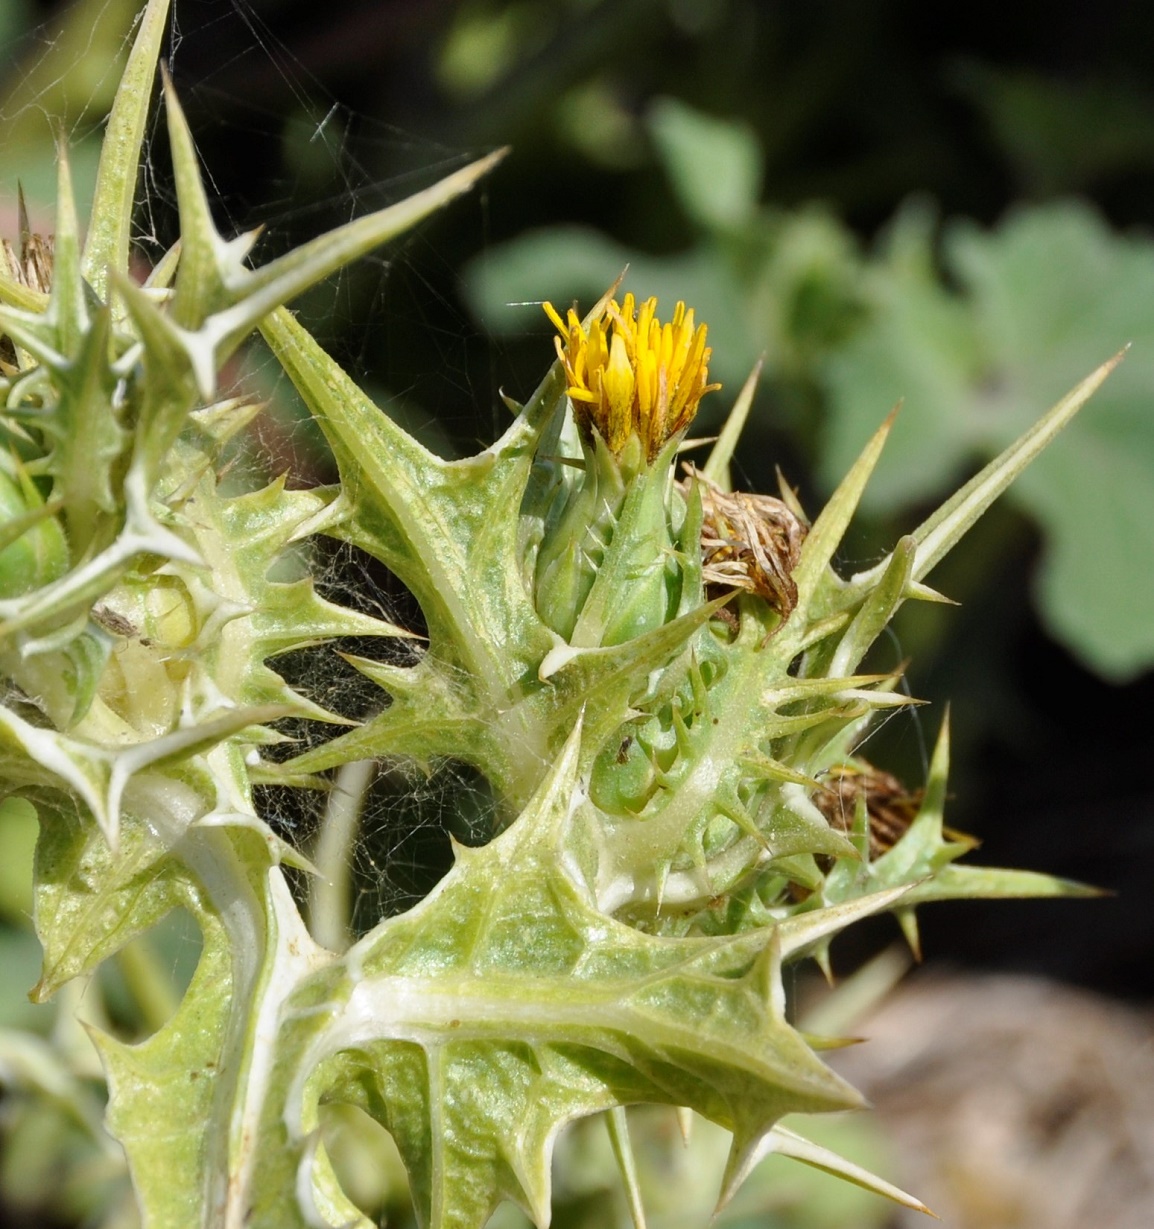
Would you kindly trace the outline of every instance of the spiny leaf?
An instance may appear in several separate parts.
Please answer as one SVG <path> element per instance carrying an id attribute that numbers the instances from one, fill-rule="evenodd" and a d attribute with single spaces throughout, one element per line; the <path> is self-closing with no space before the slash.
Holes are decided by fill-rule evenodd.
<path id="1" fill-rule="evenodd" d="M 1089 375 L 1020 437 L 966 484 L 913 532 L 918 548 L 913 572 L 919 581 L 944 557 L 993 502 L 1036 457 L 1042 452 L 1085 404 L 1122 360 L 1126 351 L 1121 351 Z"/>
<path id="2" fill-rule="evenodd" d="M 80 266 L 80 233 L 67 150 L 62 147 L 58 150 L 56 229 L 52 270 L 52 287 L 46 317 L 55 330 L 57 351 L 70 357 L 80 347 L 88 325 L 88 306 Z"/>
<path id="3" fill-rule="evenodd" d="M 9 772 L 21 772 L 29 783 L 68 788 L 83 800 L 114 850 L 118 843 L 122 797 L 131 778 L 144 770 L 190 757 L 245 729 L 286 715 L 286 708 L 278 705 L 241 709 L 233 709 L 158 737 L 125 746 L 105 746 L 49 729 L 35 727 L 7 709 L 0 707 L 0 742 L 26 755 L 28 765 L 8 764 Z"/>
<path id="4" fill-rule="evenodd" d="M 558 857 L 573 805 L 580 741 L 576 729 L 532 804 L 507 832 L 480 850 L 459 850 L 457 864 L 435 893 L 410 913 L 385 923 L 348 953 L 344 963 L 349 986 L 342 991 L 325 975 L 330 1011 L 322 1033 L 310 1041 L 307 1067 L 324 1070 L 326 1079 L 309 1081 L 308 1096 L 354 1097 L 390 1129 L 405 1159 L 421 1216 L 430 1226 L 481 1226 L 501 1196 L 513 1198 L 538 1214 L 547 1205 L 549 1154 L 558 1126 L 576 1116 L 638 1100 L 691 1106 L 747 1137 L 762 1134 L 788 1106 L 855 1105 L 856 1094 L 825 1069 L 783 1019 L 779 969 L 764 939 L 665 941 L 606 920 Z M 286 1118 L 301 1147 L 312 1115 L 300 1079 Z"/>
<path id="5" fill-rule="evenodd" d="M 355 657 L 350 661 L 359 671 L 383 687 L 393 697 L 391 705 L 355 729 L 323 743 L 286 762 L 280 769 L 288 774 L 321 772 L 355 760 L 398 756 L 411 757 L 426 765 L 440 756 L 454 756 L 492 774 L 495 785 L 502 779 L 500 742 L 478 714 L 468 690 L 463 690 L 455 679 L 426 658 L 413 670 L 412 686 L 396 691 L 390 690 L 404 672 L 400 668 Z"/>
<path id="6" fill-rule="evenodd" d="M 759 1161 L 773 1154 L 790 1157 L 890 1199 L 899 1204 L 938 1219 L 934 1213 L 918 1199 L 829 1149 L 816 1144 L 778 1124 L 745 1150 L 732 1152 L 728 1163 L 717 1211 L 722 1210 Z"/>
<path id="7" fill-rule="evenodd" d="M 350 515 L 338 532 L 379 558 L 400 577 L 417 598 L 428 623 L 431 647 L 465 669 L 481 689 L 505 689 L 512 675 L 538 663 L 550 645 L 547 632 L 531 605 L 518 569 L 517 514 L 532 463 L 531 441 L 518 431 L 508 452 L 488 451 L 461 462 L 444 462 L 423 448 L 371 402 L 286 312 L 279 312 L 264 324 L 264 335 L 329 437 L 342 472 Z M 472 576 L 491 573 L 500 583 L 487 588 L 470 583 Z"/>
<path id="8" fill-rule="evenodd" d="M 901 539 L 891 554 L 888 566 L 879 579 L 877 585 L 868 595 L 841 638 L 828 668 L 830 675 L 843 675 L 856 668 L 870 647 L 887 626 L 898 608 L 909 593 L 909 585 L 916 560 L 917 541 L 912 536 Z"/>
<path id="9" fill-rule="evenodd" d="M 761 374 L 762 364 L 760 359 L 743 386 L 710 453 L 702 472 L 705 478 L 727 491 L 731 490 L 729 465 L 752 406 L 758 380 Z"/>
<path id="10" fill-rule="evenodd" d="M 139 816 L 129 816 L 122 825 L 117 853 L 113 853 L 106 840 L 70 808 L 40 803 L 42 823 L 37 852 L 36 924 L 45 955 L 43 973 L 32 995 L 35 1001 L 44 1001 L 71 979 L 92 971 L 137 935 L 142 934 L 178 906 L 189 904 L 193 897 L 185 871 L 171 855 L 171 850 Z"/>
<path id="11" fill-rule="evenodd" d="M 267 315 L 311 286 L 393 238 L 413 228 L 422 219 L 470 190 L 502 160 L 508 151 L 502 148 L 448 175 L 430 187 L 413 194 L 394 205 L 362 217 L 315 238 L 256 270 L 236 272 L 229 280 L 239 303 L 223 334 L 225 353 Z"/>
<path id="12" fill-rule="evenodd" d="M 1109 894 L 1094 886 L 1043 873 L 1021 870 L 950 864 L 937 872 L 932 878 L 911 888 L 907 899 L 910 906 L 931 901 L 965 899 L 1085 898 L 1093 898 Z"/>
<path id="13" fill-rule="evenodd" d="M 886 419 L 870 440 L 815 521 L 806 538 L 798 565 L 794 570 L 793 577 L 798 589 L 798 607 L 806 609 L 852 518 L 870 475 L 877 463 L 896 416 L 896 409 Z"/>
<path id="14" fill-rule="evenodd" d="M 634 1229 L 646 1229 L 646 1221 L 636 1162 L 629 1135 L 628 1124 L 625 1107 L 617 1106 L 606 1113 L 605 1119 L 613 1150 L 621 1176 Z M 544 1217 L 537 1213 L 537 1224 L 549 1220 L 549 1210 L 545 1209 Z"/>
<path id="15" fill-rule="evenodd" d="M 109 268 L 128 272 L 131 227 L 142 148 L 156 66 L 167 21 L 169 0 L 149 0 L 140 20 L 140 25 L 105 128 L 83 260 L 83 274 L 100 298 L 108 294 L 107 273 Z"/>
<path id="16" fill-rule="evenodd" d="M 947 501 L 913 532 L 919 544 L 915 575 L 919 579 L 926 575 L 948 552 L 989 506 L 1052 441 L 1097 390 L 1121 360 L 1126 351 L 1122 351 L 1096 369 Z M 859 583 L 877 577 L 883 564 L 854 580 Z"/>
<path id="17" fill-rule="evenodd" d="M 198 330 L 209 316 L 231 304 L 222 267 L 238 249 L 229 246 L 216 229 L 201 174 L 193 138 L 172 82 L 165 71 L 163 81 L 167 123 L 180 221 L 181 253 L 171 308 L 171 319 L 178 328 L 190 331 Z"/>

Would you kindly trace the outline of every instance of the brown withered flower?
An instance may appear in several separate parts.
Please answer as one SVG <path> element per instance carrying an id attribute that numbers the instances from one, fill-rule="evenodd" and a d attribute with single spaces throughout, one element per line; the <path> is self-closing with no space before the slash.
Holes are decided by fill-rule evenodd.
<path id="1" fill-rule="evenodd" d="M 14 280 L 30 289 L 46 293 L 51 292 L 54 244 L 53 235 L 25 234 L 22 238 L 18 253 L 7 239 L 0 239 L 0 246 L 4 248 L 3 258 L 6 262 L 10 274 Z"/>
<path id="2" fill-rule="evenodd" d="M 781 615 L 783 623 L 797 604 L 797 588 L 791 575 L 799 560 L 807 526 L 782 500 L 769 495 L 728 492 L 687 464 L 687 478 L 678 485 L 687 494 L 691 483 L 696 483 L 700 491 L 703 509 L 701 545 L 705 586 L 715 590 L 738 589 L 759 595 Z"/>
<path id="3" fill-rule="evenodd" d="M 833 828 L 846 833 L 851 830 L 859 798 L 864 800 L 869 828 L 870 860 L 878 858 L 896 844 L 914 822 L 924 796 L 922 789 L 909 790 L 898 778 L 862 760 L 833 767 L 822 781 L 822 788 L 813 795 L 813 801 Z"/>
<path id="4" fill-rule="evenodd" d="M 32 231 L 22 189 L 20 188 L 18 198 L 20 240 L 18 252 L 9 240 L 0 237 L 0 267 L 17 283 L 35 291 L 50 293 L 52 285 L 54 250 L 54 236 L 38 234 Z"/>
<path id="5" fill-rule="evenodd" d="M 20 240 L 18 250 L 8 239 L 0 238 L 0 276 L 5 276 L 19 285 L 41 293 L 50 293 L 52 285 L 54 252 L 54 236 L 37 234 L 31 231 L 22 191 L 19 198 Z M 8 335 L 0 335 L 0 374 L 11 376 L 18 370 L 16 348 Z"/>

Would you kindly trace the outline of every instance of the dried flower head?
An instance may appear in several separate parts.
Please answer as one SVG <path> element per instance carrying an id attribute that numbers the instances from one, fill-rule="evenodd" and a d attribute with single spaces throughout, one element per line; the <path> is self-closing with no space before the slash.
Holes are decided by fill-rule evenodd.
<path id="1" fill-rule="evenodd" d="M 5 272 L 17 283 L 35 291 L 46 293 L 51 292 L 54 250 L 54 236 L 38 234 L 32 230 L 22 188 L 18 192 L 20 243 L 18 252 L 8 239 L 0 238 L 0 272 Z"/>
<path id="2" fill-rule="evenodd" d="M 739 589 L 759 595 L 786 619 L 797 603 L 797 589 L 791 575 L 799 560 L 806 526 L 784 501 L 768 495 L 727 492 L 690 466 L 685 467 L 691 477 L 681 484 L 685 490 L 692 481 L 699 486 L 703 508 L 702 539 L 703 579 L 707 586 Z"/>
<path id="3" fill-rule="evenodd" d="M 823 780 L 821 790 L 814 795 L 814 801 L 832 827 L 848 833 L 852 827 L 858 800 L 864 800 L 869 830 L 870 858 L 876 859 L 897 843 L 911 825 L 922 803 L 925 791 L 908 789 L 898 778 L 863 761 L 836 765 Z"/>

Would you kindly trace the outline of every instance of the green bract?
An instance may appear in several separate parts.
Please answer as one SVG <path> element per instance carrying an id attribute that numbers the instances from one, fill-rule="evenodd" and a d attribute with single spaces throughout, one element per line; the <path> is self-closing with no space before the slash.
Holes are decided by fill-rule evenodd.
<path id="1" fill-rule="evenodd" d="M 830 565 L 890 429 L 880 428 L 812 525 L 787 500 L 772 514 L 798 550 L 742 584 L 734 524 L 769 527 L 768 503 L 728 494 L 728 461 L 753 393 L 750 382 L 702 473 L 674 474 L 678 433 L 650 457 L 610 451 L 594 426 L 577 431 L 559 364 L 490 449 L 453 463 L 430 454 L 368 399 L 284 307 L 291 298 L 467 190 L 496 160 L 487 157 L 401 204 L 346 225 L 259 269 L 245 263 L 253 239 L 217 233 L 178 100 L 165 90 L 182 240 L 142 286 L 128 272 L 133 190 L 167 3 L 149 3 L 106 132 L 89 232 L 81 242 L 63 150 L 53 278 L 48 293 L 0 268 L 0 335 L 6 450 L 0 466 L 0 651 L 4 782 L 39 810 L 34 913 L 45 959 L 37 1000 L 92 972 L 178 908 L 202 930 L 200 963 L 176 1011 L 140 1045 L 92 1027 L 109 1088 L 108 1128 L 123 1145 L 145 1224 L 270 1227 L 370 1224 L 341 1188 L 318 1129 L 326 1102 L 356 1104 L 392 1132 L 422 1225 L 474 1229 L 508 1198 L 544 1227 L 550 1219 L 550 1154 L 561 1126 L 606 1110 L 625 1181 L 637 1198 L 622 1107 L 642 1101 L 691 1108 L 733 1132 L 723 1202 L 765 1153 L 779 1151 L 920 1207 L 916 1201 L 777 1124 L 782 1116 L 861 1104 L 786 1018 L 782 965 L 825 952 L 839 930 L 874 912 L 895 910 L 914 940 L 914 905 L 947 897 L 1062 894 L 1082 889 L 1041 876 L 957 865 L 968 846 L 941 825 L 948 752 L 943 730 L 922 799 L 880 840 L 856 746 L 874 716 L 907 703 L 893 676 L 862 672 L 868 650 L 903 601 L 937 598 L 925 576 L 1106 377 L 1104 365 L 871 570 L 844 579 Z M 453 870 L 422 903 L 335 952 L 310 935 L 281 866 L 309 862 L 271 830 L 254 801 L 254 783 L 316 789 L 317 774 L 374 758 L 430 764 L 447 756 L 481 772 L 498 802 L 491 841 L 457 852 Z M 306 575 L 284 580 L 277 561 L 317 533 L 349 543 L 382 561 L 419 600 L 429 634 L 413 664 L 352 659 L 387 698 L 378 714 L 284 762 L 262 758 L 282 717 L 342 722 L 284 682 L 268 661 L 340 636 L 403 637 L 406 630 L 319 598 Z M 222 492 L 217 473 L 223 448 L 257 411 L 215 396 L 218 369 L 258 329 L 326 435 L 341 471 L 337 488 Z M 21 1071 L 58 1061 L 64 1098 L 76 1073 L 47 1049 Z"/>

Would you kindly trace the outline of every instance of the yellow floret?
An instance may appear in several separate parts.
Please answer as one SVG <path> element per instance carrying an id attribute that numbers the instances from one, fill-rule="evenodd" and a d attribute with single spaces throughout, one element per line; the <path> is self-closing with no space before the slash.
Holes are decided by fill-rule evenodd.
<path id="1" fill-rule="evenodd" d="M 637 307 L 633 294 L 627 294 L 622 302 L 612 301 L 598 320 L 592 321 L 587 331 L 572 308 L 564 320 L 550 302 L 543 307 L 557 329 L 556 348 L 568 380 L 568 392 L 579 425 L 587 434 L 594 426 L 614 454 L 619 454 L 634 433 L 640 437 L 647 459 L 652 461 L 667 441 L 684 430 L 695 416 L 702 395 L 721 386 L 708 383 L 708 363 L 712 352 L 706 344 L 707 326 L 695 326 L 694 313 L 678 301 L 671 321 L 663 324 L 656 317 L 657 300 L 651 297 Z"/>

